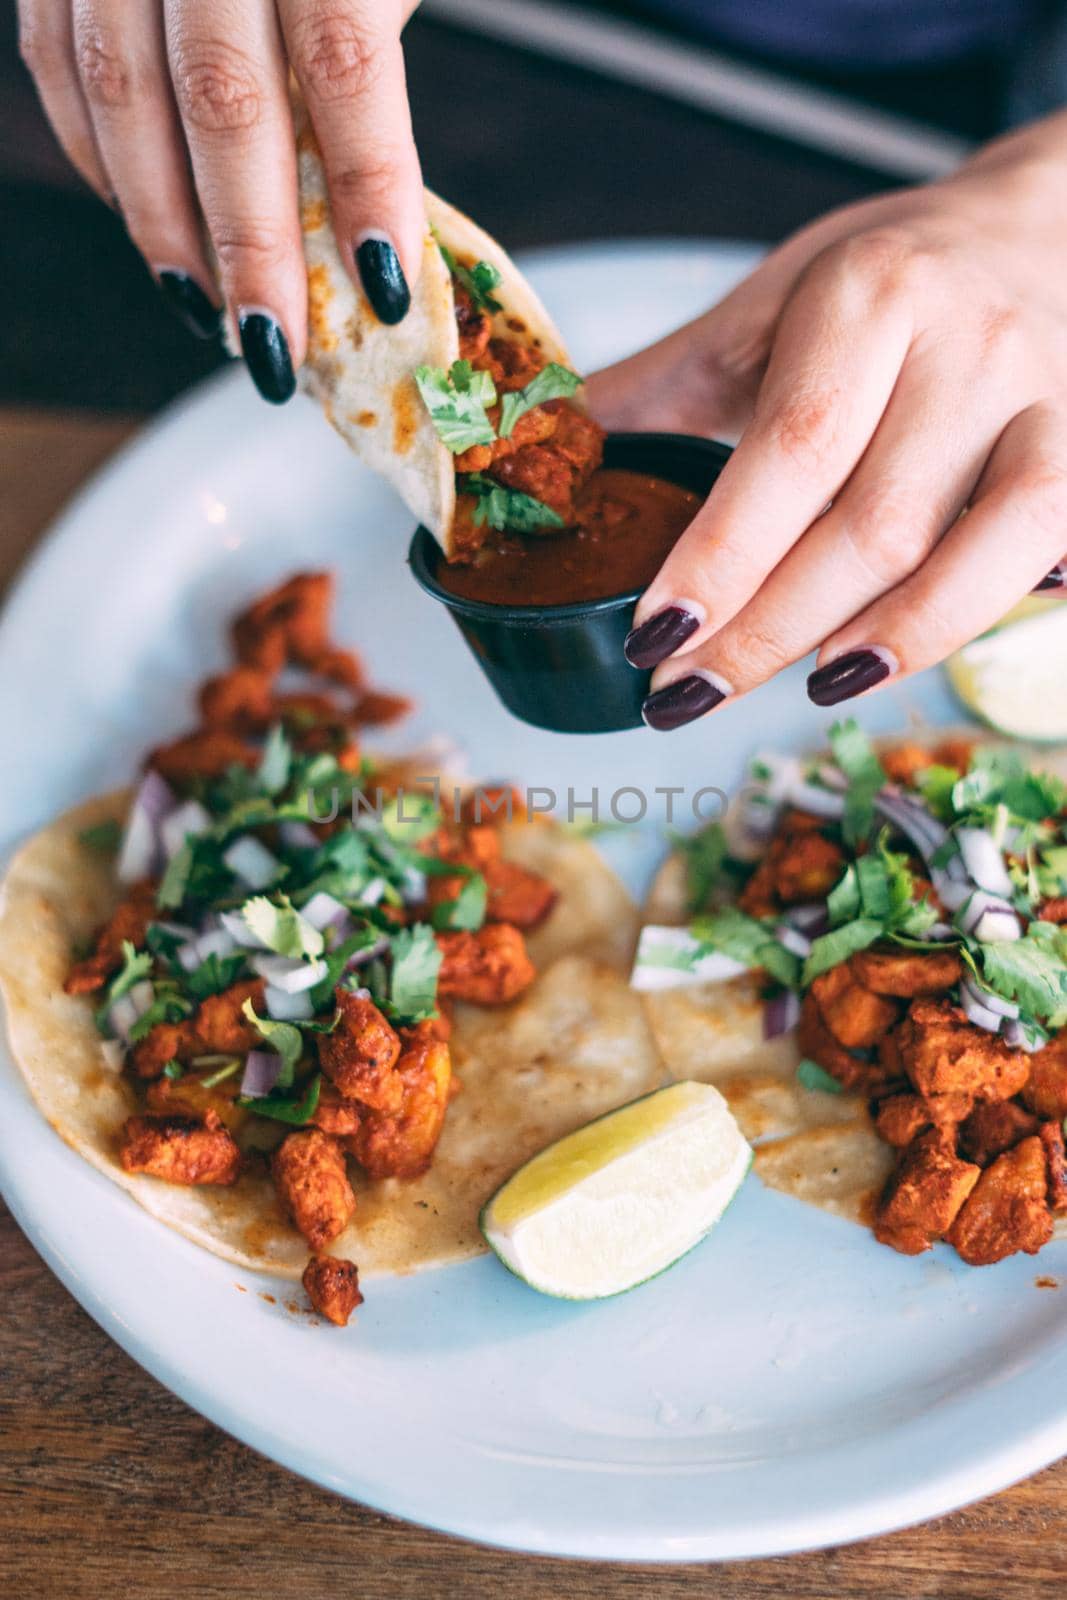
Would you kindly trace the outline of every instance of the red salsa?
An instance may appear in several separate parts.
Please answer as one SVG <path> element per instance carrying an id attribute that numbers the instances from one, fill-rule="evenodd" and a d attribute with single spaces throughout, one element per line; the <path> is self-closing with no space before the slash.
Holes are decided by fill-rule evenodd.
<path id="1" fill-rule="evenodd" d="M 575 495 L 575 524 L 565 530 L 531 533 L 491 532 L 470 562 L 438 564 L 437 579 L 451 594 L 502 606 L 553 605 L 606 598 L 646 588 L 701 504 L 701 497 L 668 481 L 625 469 L 599 467 Z"/>

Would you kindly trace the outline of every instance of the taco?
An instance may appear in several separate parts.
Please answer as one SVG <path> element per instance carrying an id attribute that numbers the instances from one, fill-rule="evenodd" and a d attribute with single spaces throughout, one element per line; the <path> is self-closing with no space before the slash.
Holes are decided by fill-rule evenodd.
<path id="1" fill-rule="evenodd" d="M 339 1323 L 359 1301 L 358 1276 L 408 1271 L 481 1253 L 478 1209 L 506 1176 L 543 1144 L 658 1084 L 662 1066 L 626 977 L 637 927 L 633 904 L 585 839 L 545 821 L 525 822 L 503 792 L 453 789 L 418 763 L 375 762 L 357 742 L 368 725 L 400 715 L 405 702 L 367 687 L 359 660 L 328 637 L 329 576 L 303 573 L 253 604 L 234 623 L 235 667 L 201 687 L 197 730 L 152 752 L 136 793 L 107 796 L 76 808 L 27 842 L 8 869 L 0 911 L 0 975 L 12 1052 L 38 1105 L 63 1139 L 161 1221 L 239 1265 L 305 1281 L 313 1305 Z M 282 692 L 279 675 L 305 673 L 308 686 Z"/>
<path id="2" fill-rule="evenodd" d="M 450 559 L 470 559 L 493 530 L 554 531 L 573 523 L 575 497 L 602 460 L 603 431 L 584 414 L 579 378 L 548 312 L 503 249 L 461 212 L 426 190 L 427 225 L 420 272 L 407 316 L 396 326 L 383 325 L 344 267 L 331 224 L 326 178 L 319 149 L 302 107 L 296 107 L 301 217 L 309 288 L 309 344 L 301 381 L 354 452 L 392 484 L 421 523 L 431 530 Z"/>
<path id="3" fill-rule="evenodd" d="M 830 754 L 808 762 L 772 755 L 756 758 L 749 785 L 727 819 L 688 841 L 664 866 L 650 898 L 633 977 L 669 1072 L 715 1083 L 756 1148 L 754 1169 L 769 1186 L 873 1228 L 880 1242 L 912 1255 L 946 1239 L 969 1264 L 986 1265 L 1018 1251 L 1033 1253 L 1066 1226 L 1063 1127 L 1067 1106 L 1067 787 L 1055 773 L 1032 769 L 1020 751 L 953 738 L 874 749 L 853 722 L 832 729 Z"/>

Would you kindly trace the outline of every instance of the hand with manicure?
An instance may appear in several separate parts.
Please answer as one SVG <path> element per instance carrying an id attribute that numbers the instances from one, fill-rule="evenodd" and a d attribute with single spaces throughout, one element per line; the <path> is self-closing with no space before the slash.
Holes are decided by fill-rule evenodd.
<path id="1" fill-rule="evenodd" d="M 1067 528 L 1067 114 L 1059 114 L 992 144 L 948 179 L 830 213 L 789 240 L 709 313 L 651 348 L 589 380 L 590 408 L 607 427 L 743 437 L 710 496 L 642 598 L 626 651 L 633 666 L 656 669 L 643 712 L 650 727 L 672 730 L 757 686 L 817 647 L 807 693 L 826 707 L 934 664 L 986 629 L 1031 589 L 1063 587 Z"/>
<path id="2" fill-rule="evenodd" d="M 46 111 L 69 158 L 88 183 L 120 212 L 169 306 L 201 338 L 217 334 L 225 308 L 236 323 L 250 374 L 264 398 L 276 404 L 290 399 L 306 345 L 307 291 L 297 200 L 295 147 L 287 85 L 290 69 L 300 85 L 322 150 L 340 252 L 382 321 L 395 324 L 405 316 L 420 259 L 425 222 L 420 171 L 411 129 L 400 35 L 418 0 L 137 0 L 19 0 L 20 42 Z M 205 231 L 219 265 L 217 284 L 205 244 Z"/>

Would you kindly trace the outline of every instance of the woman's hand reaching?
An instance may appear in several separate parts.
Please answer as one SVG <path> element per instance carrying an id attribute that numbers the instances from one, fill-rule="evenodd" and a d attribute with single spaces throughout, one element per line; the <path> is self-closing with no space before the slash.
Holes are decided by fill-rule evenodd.
<path id="1" fill-rule="evenodd" d="M 420 258 L 424 220 L 420 171 L 411 131 L 400 34 L 418 0 L 138 0 L 19 0 L 21 47 L 59 140 L 80 174 L 122 215 L 169 305 L 203 338 L 220 326 L 219 296 L 236 322 L 250 373 L 266 400 L 288 400 L 306 347 L 307 294 L 297 198 L 295 149 L 288 93 L 290 68 L 300 85 L 322 150 L 340 252 L 384 322 L 398 322 L 406 313 Z M 205 245 L 205 228 L 218 264 L 218 284 Z"/>
<path id="2" fill-rule="evenodd" d="M 608 427 L 744 435 L 708 500 L 642 598 L 626 651 L 633 665 L 656 668 L 644 715 L 653 728 L 672 729 L 753 688 L 818 646 L 818 664 L 807 684 L 812 701 L 827 706 L 931 665 L 990 626 L 1055 567 L 1067 550 L 1067 124 L 1066 113 L 995 143 L 948 180 L 834 212 L 789 240 L 721 303 L 692 325 L 589 381 L 590 408 Z"/>

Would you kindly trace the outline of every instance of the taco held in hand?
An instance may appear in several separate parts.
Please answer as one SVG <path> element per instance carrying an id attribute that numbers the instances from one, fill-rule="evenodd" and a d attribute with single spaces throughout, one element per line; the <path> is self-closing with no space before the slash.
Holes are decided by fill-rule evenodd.
<path id="1" fill-rule="evenodd" d="M 479 1207 L 534 1150 L 658 1083 L 661 1065 L 625 976 L 636 930 L 633 906 L 587 842 L 549 822 L 509 821 L 500 794 L 435 787 L 424 762 L 375 761 L 358 742 L 365 728 L 403 713 L 406 701 L 368 688 L 360 661 L 329 637 L 330 576 L 310 572 L 293 578 L 243 611 L 232 626 L 236 665 L 200 688 L 200 726 L 152 752 L 136 794 L 89 802 L 45 829 L 16 855 L 2 889 L 0 977 L 13 1053 L 41 1110 L 69 1144 L 160 1219 L 228 1261 L 302 1280 L 315 1307 L 341 1324 L 361 1298 L 355 1259 L 364 1275 L 411 1270 L 479 1253 Z"/>

